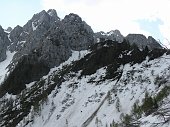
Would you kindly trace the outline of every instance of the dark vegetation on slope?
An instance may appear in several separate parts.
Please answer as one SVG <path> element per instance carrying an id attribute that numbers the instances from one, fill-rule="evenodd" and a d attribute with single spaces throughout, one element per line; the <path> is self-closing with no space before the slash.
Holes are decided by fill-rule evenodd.
<path id="1" fill-rule="evenodd" d="M 151 51 L 149 51 L 148 47 L 145 47 L 142 51 L 138 49 L 138 48 L 135 44 L 131 45 L 129 43 L 127 40 L 125 40 L 121 43 L 116 42 L 109 40 L 107 40 L 107 41 L 99 43 L 96 44 L 91 47 L 91 53 L 87 55 L 82 59 L 78 61 L 75 63 L 73 68 L 72 71 L 77 71 L 82 70 L 81 76 L 82 75 L 90 75 L 96 72 L 99 68 L 107 66 L 107 74 L 106 79 L 110 79 L 115 77 L 121 74 L 121 72 L 117 72 L 117 69 L 122 65 L 129 63 L 133 64 L 140 63 L 147 58 L 145 57 L 148 56 L 150 60 L 152 60 L 161 56 L 166 52 L 168 51 L 164 49 L 155 49 Z"/>
<path id="2" fill-rule="evenodd" d="M 61 84 L 64 80 L 64 75 L 70 72 L 70 66 L 65 66 L 65 67 L 57 72 L 56 73 L 55 75 L 50 78 L 49 76 L 46 82 L 44 79 L 41 79 L 35 83 L 34 84 L 31 88 L 23 90 L 20 94 L 18 94 L 16 99 L 14 101 L 11 97 L 9 100 L 4 100 L 3 102 L 5 103 L 2 103 L 4 108 L 0 113 L 0 118 L 3 118 L 1 119 L 0 120 L 0 126 L 5 127 L 16 127 L 16 126 L 20 121 L 31 112 L 31 115 L 31 121 L 27 121 L 27 123 L 32 122 L 32 121 L 37 114 L 39 114 L 41 109 L 41 105 L 48 102 L 48 96 L 51 92 L 53 90 L 57 87 L 57 89 L 55 92 L 55 94 L 57 94 Z M 33 107 L 33 111 L 32 112 L 31 111 L 31 107 Z M 19 107 L 19 108 L 16 107 L 20 106 Z M 50 82 L 52 81 L 53 83 Z"/>
<path id="3" fill-rule="evenodd" d="M 117 123 L 113 121 L 110 125 L 110 127 L 140 127 L 141 123 L 142 124 L 139 120 L 142 116 L 143 115 L 147 116 L 152 114 L 152 115 L 162 119 L 162 122 L 152 123 L 153 125 L 153 127 L 157 127 L 162 126 L 162 125 L 167 123 L 170 122 L 170 108 L 166 107 L 160 108 L 160 107 L 163 103 L 163 101 L 162 100 L 166 98 L 170 93 L 170 86 L 166 86 L 166 84 L 160 92 L 159 90 L 159 93 L 153 97 L 146 92 L 145 94 L 145 98 L 142 100 L 142 104 L 139 104 L 139 101 L 135 102 L 133 106 L 130 114 L 122 114 L 121 117 L 121 122 L 119 123 Z M 163 85 L 164 85 L 164 83 L 160 84 Z"/>
<path id="4" fill-rule="evenodd" d="M 17 65 L 14 69 L 10 74 L 8 77 L 0 87 L 0 97 L 2 97 L 5 93 L 9 92 L 8 93 L 16 94 L 15 95 L 20 93 L 22 90 L 26 88 L 26 84 L 30 83 L 30 82 L 39 80 L 41 77 L 45 75 L 49 72 L 50 68 L 46 66 L 43 62 L 44 61 L 38 61 L 38 59 L 36 55 L 26 55 L 24 56 L 23 56 Z"/>

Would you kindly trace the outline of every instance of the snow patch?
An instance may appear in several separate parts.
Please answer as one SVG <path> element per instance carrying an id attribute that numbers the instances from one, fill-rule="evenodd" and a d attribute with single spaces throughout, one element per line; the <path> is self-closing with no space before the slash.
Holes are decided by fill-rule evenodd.
<path id="1" fill-rule="evenodd" d="M 17 45 L 21 45 L 23 47 L 26 41 L 19 41 L 21 42 L 18 41 Z"/>
<path id="2" fill-rule="evenodd" d="M 32 28 L 34 32 L 37 28 L 39 26 L 34 24 L 38 24 L 36 22 L 32 22 Z"/>
<path id="3" fill-rule="evenodd" d="M 8 38 L 10 42 L 12 42 L 10 38 L 10 34 L 8 34 Z"/>
<path id="4" fill-rule="evenodd" d="M 35 82 L 32 82 L 28 84 L 26 84 L 26 87 L 27 89 L 32 87 L 35 83 L 37 81 L 33 81 Z"/>
<path id="5" fill-rule="evenodd" d="M 12 52 L 12 53 L 9 51 L 6 52 L 7 56 L 6 60 L 5 60 L 1 62 L 0 63 L 0 85 L 4 80 L 5 76 L 6 76 L 8 71 L 7 67 L 10 63 L 15 53 L 16 52 Z"/>

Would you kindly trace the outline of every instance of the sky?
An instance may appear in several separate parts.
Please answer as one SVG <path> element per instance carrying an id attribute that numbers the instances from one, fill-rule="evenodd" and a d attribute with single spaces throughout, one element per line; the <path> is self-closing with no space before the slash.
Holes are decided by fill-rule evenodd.
<path id="1" fill-rule="evenodd" d="M 143 34 L 147 36 L 153 36 L 157 40 L 159 40 L 166 45 L 170 45 L 169 41 L 170 39 L 170 18 L 169 14 L 170 10 L 170 0 L 0 0 L 0 15 L 1 17 L 0 24 L 3 28 L 7 28 L 9 26 L 14 27 L 17 25 L 23 26 L 34 14 L 39 12 L 42 10 L 55 9 L 57 12 L 59 17 L 62 18 L 66 15 L 70 13 L 75 13 L 79 15 L 85 22 L 91 26 L 94 32 L 100 31 L 109 32 L 107 31 L 118 29 L 125 36 L 130 33 L 136 33 Z"/>

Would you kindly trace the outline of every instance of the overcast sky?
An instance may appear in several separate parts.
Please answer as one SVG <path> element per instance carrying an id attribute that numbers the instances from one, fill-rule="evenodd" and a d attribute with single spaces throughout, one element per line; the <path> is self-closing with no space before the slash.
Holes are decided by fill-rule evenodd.
<path id="1" fill-rule="evenodd" d="M 170 14 L 169 16 L 170 8 L 170 0 L 0 0 L 0 24 L 4 28 L 10 26 L 15 27 L 17 24 L 23 26 L 34 14 L 43 10 L 47 10 L 51 8 L 56 10 L 60 18 L 63 18 L 66 14 L 73 13 L 77 14 L 90 25 L 95 32 L 100 31 L 104 31 L 106 32 L 112 30 L 119 29 L 125 37 L 128 33 L 139 33 L 144 34 L 147 36 L 152 35 L 156 40 L 160 39 L 163 43 L 167 44 L 170 39 Z"/>

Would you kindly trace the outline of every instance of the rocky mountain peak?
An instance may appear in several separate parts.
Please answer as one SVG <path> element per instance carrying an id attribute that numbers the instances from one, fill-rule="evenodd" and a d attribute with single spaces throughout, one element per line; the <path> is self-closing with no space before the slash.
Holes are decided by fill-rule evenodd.
<path id="1" fill-rule="evenodd" d="M 49 16 L 47 12 L 44 10 L 36 14 L 34 14 L 31 20 L 43 20 L 43 19 L 48 17 Z"/>
<path id="2" fill-rule="evenodd" d="M 116 29 L 117 30 L 112 30 L 109 32 L 107 32 L 108 35 L 112 35 L 112 34 L 117 36 L 121 35 L 122 36 L 121 32 L 120 31 Z"/>
<path id="3" fill-rule="evenodd" d="M 81 23 L 82 21 L 81 16 L 80 18 L 77 14 L 71 13 L 70 14 L 65 16 L 63 20 L 63 22 L 67 22 L 74 23 L 72 22 L 77 23 Z"/>
<path id="4" fill-rule="evenodd" d="M 95 37 L 97 42 L 107 40 L 111 40 L 121 42 L 123 42 L 124 37 L 123 36 L 120 32 L 119 30 L 111 30 L 111 31 L 106 33 L 102 31 L 100 32 L 95 33 Z"/>
<path id="5" fill-rule="evenodd" d="M 135 39 L 137 39 L 137 38 L 142 40 L 146 40 L 147 39 L 146 36 L 145 36 L 142 34 L 128 34 L 127 37 Z"/>
<path id="6" fill-rule="evenodd" d="M 27 37 L 28 37 L 29 33 L 25 32 L 21 26 L 18 25 L 10 32 L 9 37 L 12 43 L 9 47 L 9 49 L 11 52 L 20 50 L 24 45 L 25 42 Z"/>
<path id="7" fill-rule="evenodd" d="M 59 18 L 55 9 L 49 9 L 47 12 L 50 16 L 56 18 L 56 20 L 60 20 L 60 18 Z"/>
<path id="8" fill-rule="evenodd" d="M 93 31 L 89 25 L 84 21 L 82 21 L 81 17 L 80 17 L 76 14 L 70 13 L 70 14 L 65 16 L 65 17 L 62 21 L 63 28 L 66 34 L 66 35 L 69 39 L 69 46 L 70 46 L 72 50 L 78 50 L 87 49 L 92 43 L 93 45 L 94 39 L 93 35 L 94 35 Z"/>
<path id="9" fill-rule="evenodd" d="M 14 31 L 12 32 L 17 31 L 22 31 L 24 29 L 20 26 L 18 25 L 10 32 Z"/>
<path id="10" fill-rule="evenodd" d="M 137 45 L 141 48 L 143 48 L 144 45 L 144 48 L 147 44 L 147 38 L 142 34 L 128 34 L 126 37 L 126 38 L 131 44 L 135 43 Z"/>
<path id="11" fill-rule="evenodd" d="M 48 13 L 44 10 L 39 13 L 35 15 L 34 15 L 32 19 L 35 20 L 39 20 L 41 22 L 43 20 L 47 20 L 45 19 L 49 17 Z"/>
<path id="12" fill-rule="evenodd" d="M 18 41 L 18 39 L 20 35 L 23 31 L 23 28 L 21 26 L 17 25 L 11 32 L 9 38 L 10 36 L 11 41 L 15 43 L 19 42 Z"/>
<path id="13" fill-rule="evenodd" d="M 11 27 L 8 27 L 5 31 L 9 33 L 13 30 L 12 29 Z"/>
<path id="14" fill-rule="evenodd" d="M 44 10 L 39 13 L 35 14 L 34 15 L 31 20 L 28 21 L 23 27 L 26 32 L 30 32 L 29 33 L 34 31 L 38 29 L 38 28 L 40 29 L 44 29 L 42 30 L 47 29 L 49 29 L 51 25 L 52 26 L 57 20 L 58 22 L 60 18 L 58 17 L 56 11 L 52 9 L 48 10 L 47 12 Z"/>
<path id="15" fill-rule="evenodd" d="M 123 42 L 123 38 L 124 38 L 120 31 L 116 29 L 117 30 L 113 30 L 109 32 L 107 32 L 107 36 L 110 36 L 110 38 L 114 38 L 110 40 L 114 40 L 119 42 Z"/>
<path id="16" fill-rule="evenodd" d="M 145 48 L 146 46 L 151 49 L 158 48 L 162 48 L 162 47 L 154 38 L 150 36 L 147 38 L 142 34 L 130 34 L 126 36 L 126 38 L 131 44 L 135 44 L 141 49 Z"/>

